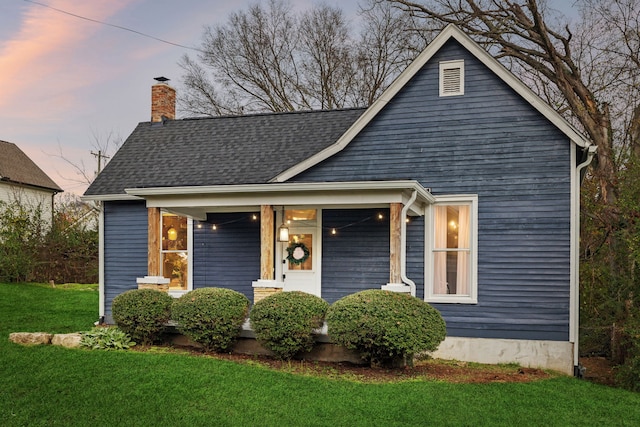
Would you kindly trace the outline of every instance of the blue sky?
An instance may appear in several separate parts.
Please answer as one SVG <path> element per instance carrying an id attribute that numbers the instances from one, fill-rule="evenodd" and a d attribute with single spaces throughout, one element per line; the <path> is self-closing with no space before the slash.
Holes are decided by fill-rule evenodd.
<path id="1" fill-rule="evenodd" d="M 176 65 L 180 57 L 189 50 L 167 44 L 123 30 L 87 21 L 58 12 L 54 8 L 95 20 L 125 27 L 185 46 L 199 46 L 204 25 L 223 24 L 231 12 L 245 9 L 256 0 L 36 0 L 48 7 L 23 0 L 1 0 L 0 5 L 0 139 L 15 143 L 67 192 L 82 194 L 87 186 L 76 182 L 81 179 L 77 172 L 58 156 L 62 155 L 76 165 L 84 165 L 88 173 L 96 169 L 96 159 L 90 154 L 95 138 L 103 140 L 110 134 L 124 140 L 140 121 L 148 121 L 150 117 L 150 90 L 154 77 L 162 75 L 172 79 L 172 85 L 180 90 L 181 69 Z M 339 6 L 353 17 L 357 7 L 357 0 L 324 0 L 327 4 Z M 317 0 L 290 0 L 295 9 L 305 9 Z M 572 0 L 552 1 L 554 6 L 571 11 Z"/>

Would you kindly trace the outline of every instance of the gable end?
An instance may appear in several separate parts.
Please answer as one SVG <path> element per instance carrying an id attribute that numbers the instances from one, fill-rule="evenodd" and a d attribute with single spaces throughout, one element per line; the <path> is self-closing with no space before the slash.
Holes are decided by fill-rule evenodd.
<path id="1" fill-rule="evenodd" d="M 352 125 L 335 143 L 296 165 L 283 171 L 269 182 L 284 182 L 337 153 L 343 149 L 361 132 L 442 47 L 448 40 L 453 39 L 460 43 L 467 51 L 485 65 L 499 78 L 503 81 L 559 129 L 575 144 L 585 149 L 593 145 L 590 141 L 565 120 L 551 107 L 486 51 L 454 25 L 450 23 L 394 81 L 385 91 Z M 464 75 L 460 75 L 462 83 L 461 89 L 464 89 Z"/>

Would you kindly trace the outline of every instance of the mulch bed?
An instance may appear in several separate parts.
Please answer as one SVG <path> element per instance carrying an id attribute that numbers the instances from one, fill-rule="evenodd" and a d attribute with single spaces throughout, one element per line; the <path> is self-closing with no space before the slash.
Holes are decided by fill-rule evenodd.
<path id="1" fill-rule="evenodd" d="M 556 375 L 540 369 L 522 367 L 511 365 L 487 365 L 463 362 L 432 359 L 417 361 L 414 365 L 400 368 L 387 368 L 373 367 L 345 362 L 329 362 L 302 360 L 281 361 L 262 355 L 251 355 L 232 353 L 212 353 L 187 347 L 176 347 L 175 351 L 185 351 L 191 354 L 239 363 L 256 364 L 270 369 L 297 374 L 370 383 L 380 383 L 404 381 L 417 379 L 441 381 L 452 383 L 500 383 L 527 382 L 546 379 Z M 136 346 L 138 351 L 148 351 L 144 347 Z"/>
<path id="2" fill-rule="evenodd" d="M 542 370 L 512 366 L 482 365 L 439 360 L 426 360 L 416 362 L 413 367 L 391 368 L 372 367 L 344 362 L 339 363 L 333 362 L 309 361 L 302 360 L 280 361 L 261 356 L 254 356 L 235 354 L 213 355 L 213 357 L 242 363 L 253 362 L 277 370 L 300 374 L 341 379 L 348 379 L 363 382 L 393 382 L 417 379 L 438 380 L 453 383 L 470 383 L 525 382 L 548 378 L 550 374 Z"/>
<path id="3" fill-rule="evenodd" d="M 162 351 L 187 352 L 192 355 L 208 357 L 239 363 L 259 365 L 270 369 L 297 374 L 370 383 L 396 382 L 419 379 L 457 383 L 520 383 L 541 380 L 561 375 L 540 369 L 521 367 L 513 365 L 491 365 L 434 359 L 416 361 L 415 365 L 401 368 L 387 368 L 373 367 L 345 362 L 331 362 L 300 360 L 281 361 L 262 355 L 252 355 L 233 353 L 220 353 L 206 352 L 192 347 L 174 346 L 161 346 Z M 579 360 L 585 368 L 584 380 L 608 386 L 615 386 L 613 366 L 609 360 L 603 357 L 586 357 Z M 138 351 L 151 351 L 149 347 L 137 346 L 133 348 Z"/>

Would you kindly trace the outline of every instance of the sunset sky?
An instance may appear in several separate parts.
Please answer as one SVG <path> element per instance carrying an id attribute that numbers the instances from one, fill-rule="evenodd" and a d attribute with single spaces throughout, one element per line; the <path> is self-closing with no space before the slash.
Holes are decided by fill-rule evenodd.
<path id="1" fill-rule="evenodd" d="M 71 14 L 127 28 L 181 45 L 198 47 L 204 25 L 225 23 L 230 12 L 246 9 L 255 0 L 91 0 L 87 1 L 67 0 L 1 0 L 0 5 L 0 140 L 15 143 L 59 185 L 67 192 L 82 194 L 87 186 L 76 181 L 82 178 L 60 155 L 91 173 L 97 168 L 97 162 L 90 152 L 95 149 L 94 139 L 104 140 L 111 134 L 113 138 L 124 140 L 139 122 L 150 120 L 150 90 L 154 77 L 162 75 L 172 79 L 171 84 L 179 91 L 182 71 L 176 64 L 183 54 L 195 52 L 120 29 L 75 17 Z M 327 4 L 340 6 L 349 14 L 355 14 L 357 0 L 324 0 Z M 303 9 L 317 1 L 313 0 L 291 0 L 293 7 Z"/>

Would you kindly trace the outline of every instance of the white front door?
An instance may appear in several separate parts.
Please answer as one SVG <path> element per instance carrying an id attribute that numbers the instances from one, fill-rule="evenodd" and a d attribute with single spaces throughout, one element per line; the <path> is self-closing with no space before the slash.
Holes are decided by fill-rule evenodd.
<path id="1" fill-rule="evenodd" d="M 285 210 L 285 221 L 289 229 L 289 242 L 282 244 L 282 271 L 284 282 L 284 291 L 298 290 L 318 296 L 321 296 L 321 283 L 320 279 L 321 259 L 321 216 L 319 210 L 297 209 Z"/>

